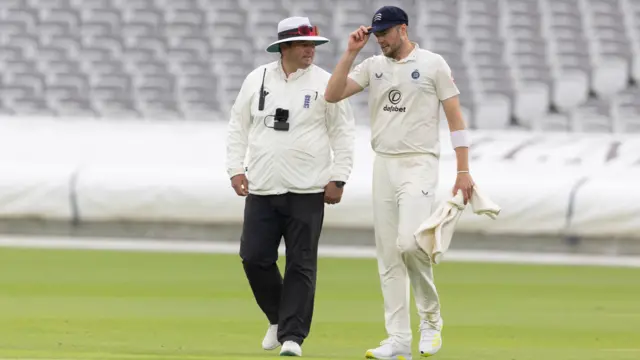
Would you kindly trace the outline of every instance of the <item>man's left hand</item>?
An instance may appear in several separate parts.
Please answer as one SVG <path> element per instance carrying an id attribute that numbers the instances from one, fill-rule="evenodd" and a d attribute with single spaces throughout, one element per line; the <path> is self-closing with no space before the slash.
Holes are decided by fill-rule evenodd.
<path id="1" fill-rule="evenodd" d="M 471 198 L 473 191 L 474 181 L 469 173 L 459 173 L 457 176 L 454 188 L 453 189 L 453 196 L 457 195 L 458 190 L 461 190 L 464 198 L 464 204 L 466 205 Z"/>
<path id="2" fill-rule="evenodd" d="M 330 204 L 335 204 L 340 203 L 343 192 L 343 188 L 338 188 L 338 187 L 335 182 L 331 181 L 325 186 L 324 199 L 325 203 Z"/>

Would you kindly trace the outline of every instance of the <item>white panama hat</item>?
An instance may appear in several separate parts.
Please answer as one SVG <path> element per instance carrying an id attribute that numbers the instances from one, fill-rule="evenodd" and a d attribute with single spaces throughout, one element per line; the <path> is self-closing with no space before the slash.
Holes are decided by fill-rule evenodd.
<path id="1" fill-rule="evenodd" d="M 319 45 L 329 42 L 329 39 L 317 35 L 318 33 L 316 27 L 312 26 L 308 17 L 290 17 L 283 20 L 278 23 L 278 40 L 272 43 L 267 47 L 266 52 L 275 53 L 279 52 L 280 44 L 282 43 L 296 41 L 312 41 Z M 306 31 L 310 35 L 304 35 Z"/>

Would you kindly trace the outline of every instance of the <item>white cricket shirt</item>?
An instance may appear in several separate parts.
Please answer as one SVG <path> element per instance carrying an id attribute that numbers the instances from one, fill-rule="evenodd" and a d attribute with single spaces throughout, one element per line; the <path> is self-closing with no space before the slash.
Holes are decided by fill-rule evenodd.
<path id="1" fill-rule="evenodd" d="M 460 93 L 453 80 L 450 68 L 442 56 L 436 53 L 420 48 L 416 42 L 415 48 L 405 59 L 397 60 L 378 55 L 367 58 L 359 64 L 348 75 L 363 88 L 369 87 L 369 95 L 368 99 L 371 123 L 371 146 L 376 153 L 384 155 L 395 155 L 431 153 L 439 157 L 440 151 L 439 131 L 441 102 Z"/>
<path id="2" fill-rule="evenodd" d="M 254 69 L 245 79 L 231 111 L 227 142 L 227 172 L 230 177 L 246 172 L 249 183 L 249 192 L 258 195 L 270 195 L 288 193 L 316 193 L 324 191 L 324 187 L 331 181 L 347 181 L 352 170 L 355 135 L 355 121 L 348 100 L 332 104 L 324 101 L 324 93 L 331 74 L 313 64 L 286 77 L 279 60 Z M 289 110 L 289 131 L 277 131 L 272 128 L 277 107 Z M 259 96 L 264 73 L 264 88 L 267 93 L 264 109 L 259 111 Z"/>

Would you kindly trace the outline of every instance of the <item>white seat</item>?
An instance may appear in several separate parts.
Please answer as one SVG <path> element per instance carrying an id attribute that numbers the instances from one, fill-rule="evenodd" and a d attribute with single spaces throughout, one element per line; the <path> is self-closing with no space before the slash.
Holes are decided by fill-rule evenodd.
<path id="1" fill-rule="evenodd" d="M 511 104 L 510 100 L 507 96 L 500 94 L 477 94 L 474 100 L 474 105 L 473 122 L 476 128 L 480 129 L 499 130 L 506 129 L 509 125 L 511 117 Z"/>
<path id="2" fill-rule="evenodd" d="M 571 130 L 577 132 L 613 132 L 614 130 L 612 104 L 605 100 L 589 99 L 583 104 L 571 111 Z"/>
<path id="3" fill-rule="evenodd" d="M 554 87 L 552 93 L 552 102 L 561 110 L 570 110 L 587 100 L 589 92 L 589 74 L 579 70 L 568 70 L 564 71 L 558 71 L 554 76 Z"/>
<path id="4" fill-rule="evenodd" d="M 513 115 L 517 118 L 520 124 L 526 126 L 531 127 L 534 122 L 545 115 L 548 111 L 550 103 L 551 91 L 548 85 L 540 82 L 541 83 L 524 83 L 516 84 L 516 89 L 514 97 Z"/>
<path id="5" fill-rule="evenodd" d="M 635 133 L 640 132 L 640 88 L 636 86 L 627 89 L 619 94 L 612 101 L 614 111 L 615 131 L 621 133 L 627 133 L 631 132 Z"/>
<path id="6" fill-rule="evenodd" d="M 592 77 L 592 82 L 591 86 L 595 92 L 604 97 L 611 97 L 626 88 L 629 77 L 629 64 L 627 60 L 619 57 L 609 57 L 597 60 L 594 66 Z"/>

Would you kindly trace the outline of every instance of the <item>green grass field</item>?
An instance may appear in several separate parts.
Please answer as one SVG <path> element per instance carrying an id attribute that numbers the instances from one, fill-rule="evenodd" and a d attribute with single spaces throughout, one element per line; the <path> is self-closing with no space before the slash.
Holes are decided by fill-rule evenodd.
<path id="1" fill-rule="evenodd" d="M 277 359 L 277 352 L 264 352 L 260 345 L 267 323 L 253 300 L 237 256 L 202 254 L 177 254 L 50 250 L 0 249 L 0 359 L 40 358 L 55 359 Z M 436 267 L 436 277 L 442 297 L 445 324 L 443 350 L 433 359 L 516 360 L 640 359 L 640 269 L 445 263 Z M 305 359 L 363 359 L 366 349 L 377 345 L 384 337 L 382 302 L 374 260 L 322 259 L 320 263 L 316 309 L 312 332 L 303 349 Z"/>

